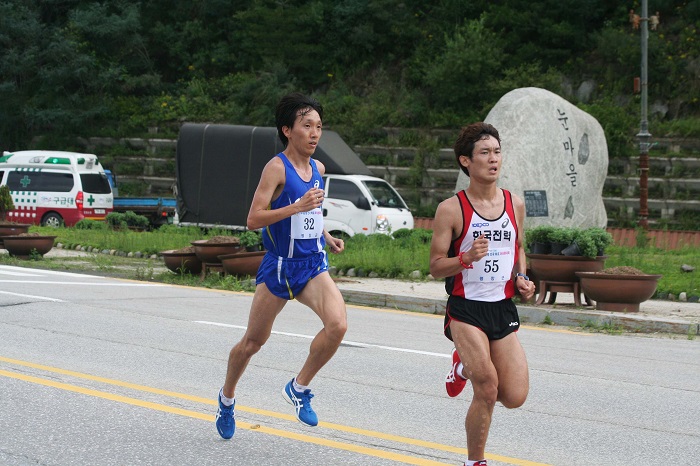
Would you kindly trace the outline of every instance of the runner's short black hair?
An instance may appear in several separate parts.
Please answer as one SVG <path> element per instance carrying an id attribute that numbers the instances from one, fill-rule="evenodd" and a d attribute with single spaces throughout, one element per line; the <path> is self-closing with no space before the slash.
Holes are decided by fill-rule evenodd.
<path id="1" fill-rule="evenodd" d="M 499 144 L 501 143 L 499 134 L 495 127 L 487 123 L 481 122 L 477 122 L 462 128 L 454 145 L 454 151 L 456 156 L 457 164 L 464 173 L 469 177 L 469 170 L 460 163 L 459 157 L 463 155 L 472 160 L 474 147 L 476 142 L 491 136 L 498 140 Z"/>
<path id="2" fill-rule="evenodd" d="M 276 108 L 275 118 L 278 135 L 286 149 L 288 143 L 288 139 L 283 133 L 282 128 L 285 126 L 292 128 L 296 119 L 299 115 L 304 116 L 311 110 L 315 110 L 323 121 L 323 108 L 319 102 L 315 99 L 298 92 L 295 92 L 282 97 Z"/>

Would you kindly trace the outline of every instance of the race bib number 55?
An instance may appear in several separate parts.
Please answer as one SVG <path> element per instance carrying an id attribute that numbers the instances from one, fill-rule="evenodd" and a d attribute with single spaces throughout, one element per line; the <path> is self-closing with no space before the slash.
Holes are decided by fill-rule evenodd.
<path id="1" fill-rule="evenodd" d="M 297 213 L 291 217 L 291 235 L 293 239 L 315 239 L 322 236 L 323 228 L 323 217 L 321 208 L 317 208 L 310 211 Z"/>
<path id="2" fill-rule="evenodd" d="M 469 270 L 467 281 L 471 282 L 504 282 L 510 279 L 512 270 L 514 263 L 513 251 L 509 248 L 495 248 L 489 250 L 485 257 L 478 261 L 473 263 L 473 270 Z"/>

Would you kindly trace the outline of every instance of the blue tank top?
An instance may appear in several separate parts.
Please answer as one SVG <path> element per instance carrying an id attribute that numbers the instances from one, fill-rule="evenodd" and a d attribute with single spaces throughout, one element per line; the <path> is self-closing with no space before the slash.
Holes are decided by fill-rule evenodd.
<path id="1" fill-rule="evenodd" d="M 316 208 L 309 212 L 301 212 L 266 227 L 263 233 L 263 244 L 266 250 L 280 257 L 289 258 L 303 258 L 315 253 L 323 252 L 325 245 L 325 240 L 323 236 L 323 217 L 321 208 Z M 278 209 L 297 202 L 308 190 L 314 187 L 324 189 L 324 183 L 314 160 L 310 160 L 312 175 L 308 182 L 301 179 L 293 166 L 284 153 L 276 155 L 283 161 L 285 168 L 285 184 L 279 197 L 271 203 L 271 209 Z"/>

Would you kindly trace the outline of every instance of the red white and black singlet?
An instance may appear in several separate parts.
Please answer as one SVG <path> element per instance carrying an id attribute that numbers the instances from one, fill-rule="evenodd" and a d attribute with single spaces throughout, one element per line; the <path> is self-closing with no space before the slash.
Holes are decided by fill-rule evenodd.
<path id="1" fill-rule="evenodd" d="M 473 263 L 471 268 L 465 269 L 456 275 L 446 279 L 446 291 L 448 295 L 486 302 L 495 302 L 514 297 L 515 291 L 512 275 L 513 268 L 518 256 L 518 229 L 510 191 L 502 189 L 504 196 L 504 209 L 497 219 L 486 219 L 477 213 L 470 202 L 464 190 L 457 193 L 462 213 L 463 223 L 461 235 L 453 241 L 448 252 L 448 257 L 455 257 L 471 248 L 474 240 L 483 234 L 489 241 L 488 254 L 479 261 Z"/>

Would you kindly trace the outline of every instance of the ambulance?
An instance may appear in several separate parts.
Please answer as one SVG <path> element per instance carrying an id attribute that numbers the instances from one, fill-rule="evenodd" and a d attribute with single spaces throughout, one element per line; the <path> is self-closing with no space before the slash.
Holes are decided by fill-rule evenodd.
<path id="1" fill-rule="evenodd" d="M 71 227 L 82 219 L 103 220 L 113 210 L 113 196 L 111 186 L 103 168 L 96 155 L 71 152 L 29 150 L 13 152 L 5 151 L 0 159 L 0 185 L 8 185 L 15 209 L 7 213 L 7 220 L 15 222 L 57 227 L 64 225 Z"/>

